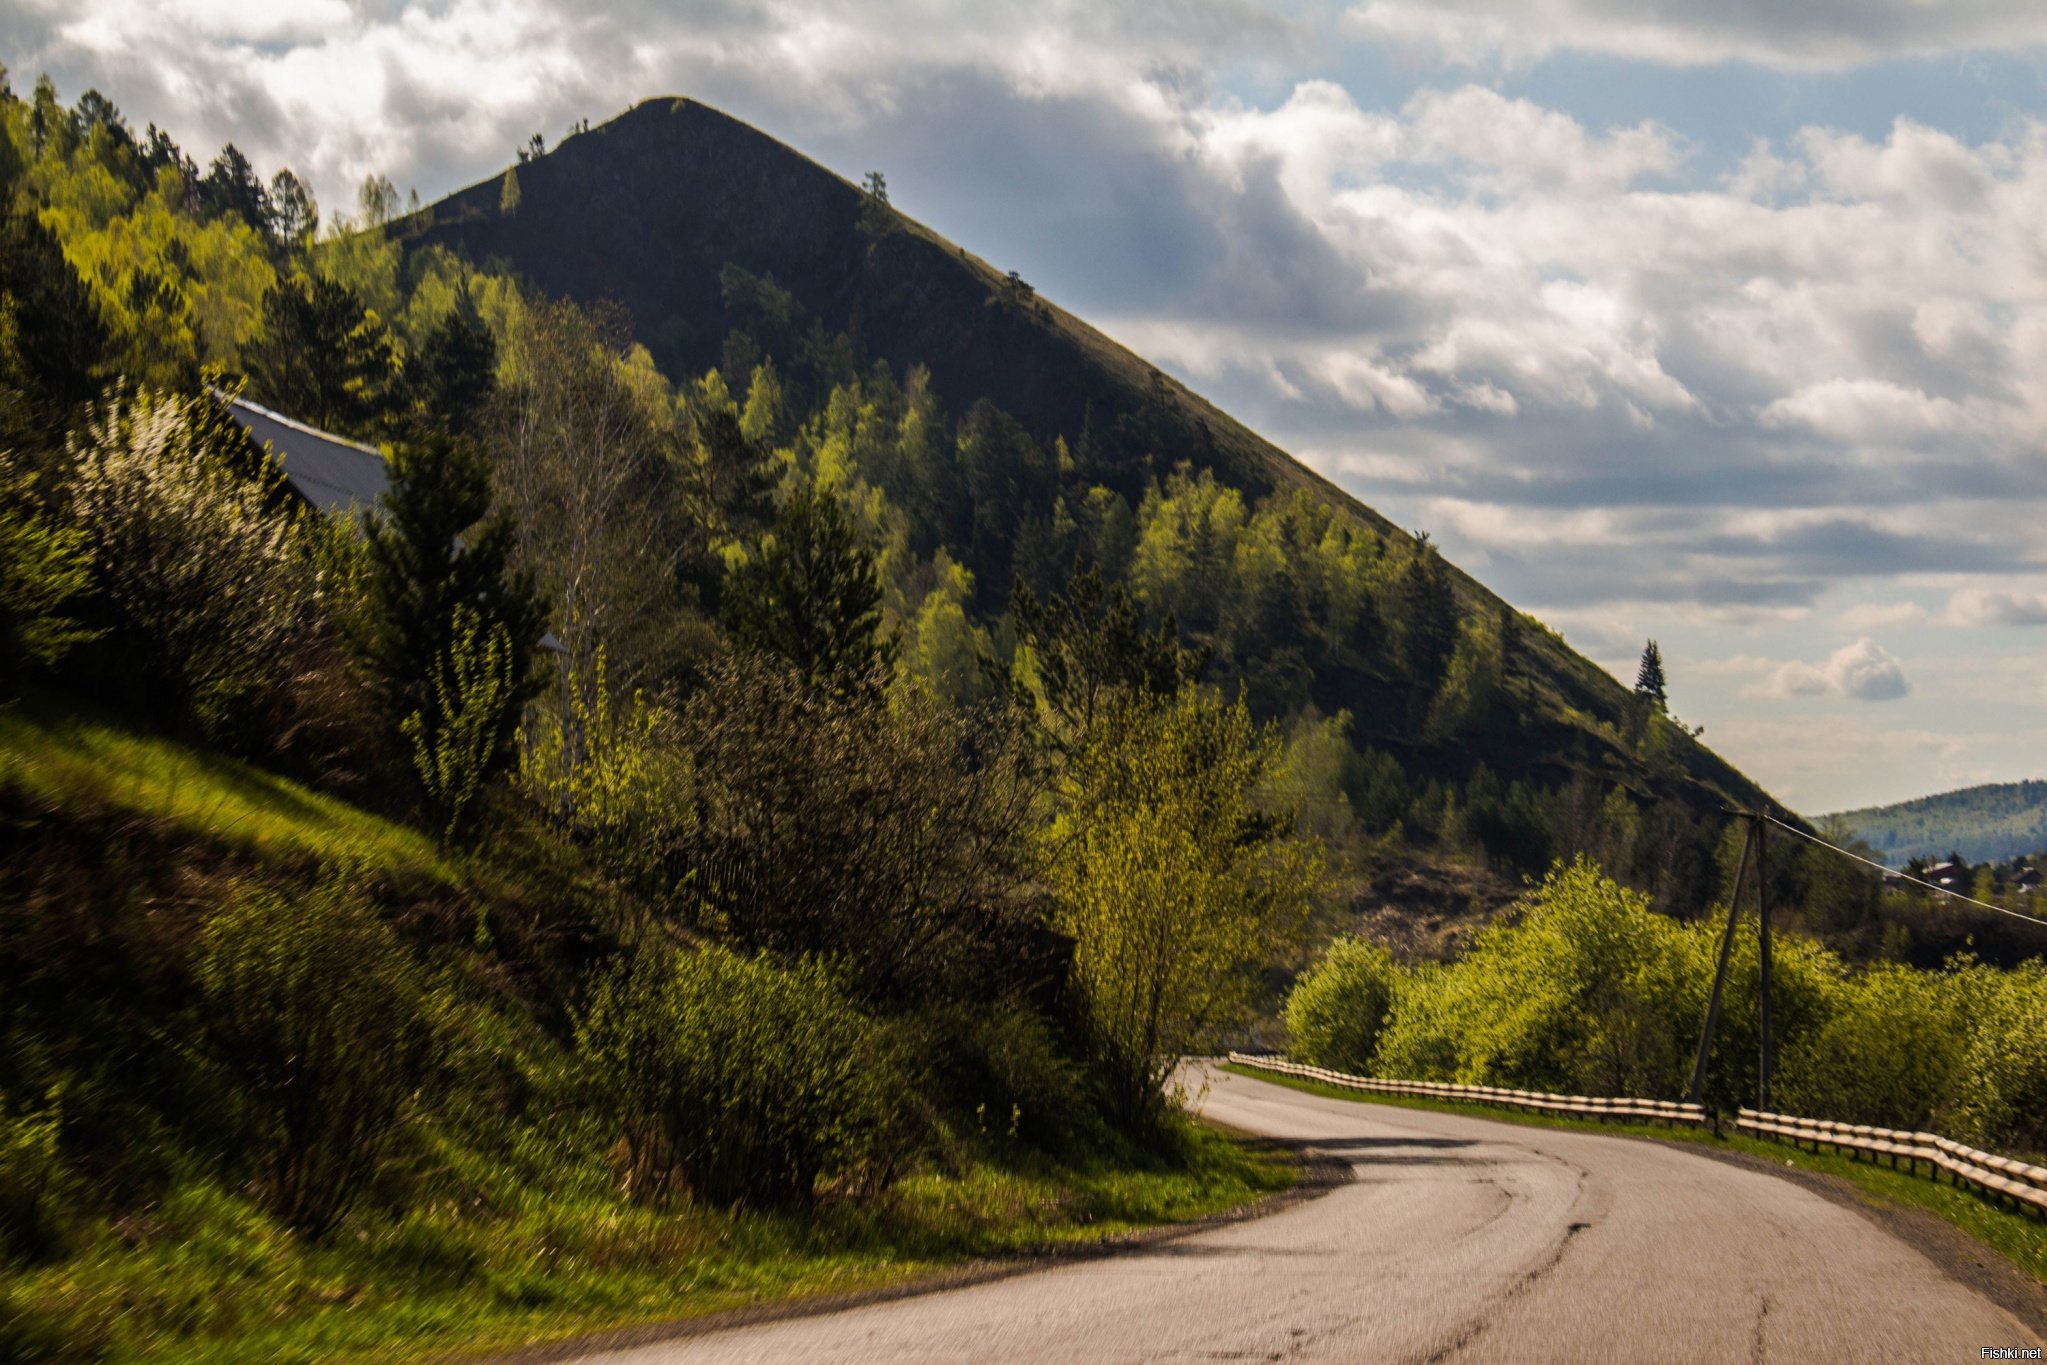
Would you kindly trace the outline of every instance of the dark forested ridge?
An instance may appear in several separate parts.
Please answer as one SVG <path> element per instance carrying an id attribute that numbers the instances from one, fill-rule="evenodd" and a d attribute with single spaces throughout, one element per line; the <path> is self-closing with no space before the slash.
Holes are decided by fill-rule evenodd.
<path id="1" fill-rule="evenodd" d="M 1298 490 L 1380 540 L 1389 559 L 1410 555 L 1414 538 L 1203 399 L 1010 276 L 891 209 L 877 221 L 865 191 L 756 129 L 693 100 L 657 98 L 396 225 L 412 250 L 449 247 L 479 262 L 502 262 L 546 293 L 623 303 L 636 335 L 664 371 L 677 380 L 723 363 L 734 391 L 732 334 L 750 320 L 734 302 L 733 267 L 778 288 L 828 336 L 846 336 L 864 359 L 929 370 L 931 388 L 954 415 L 984 400 L 1015 418 L 1036 441 L 1091 448 L 1091 464 L 1057 491 L 1071 497 L 1078 482 L 1100 481 L 1137 509 L 1149 485 L 1183 463 L 1241 494 L 1246 502 Z M 1553 788 L 1579 778 L 1626 787 L 1640 799 L 1674 799 L 1700 817 L 1764 799 L 1750 781 L 1677 726 L 1667 726 L 1650 760 L 1629 740 L 1628 690 L 1537 623 L 1521 620 L 1503 670 L 1518 699 L 1508 723 L 1424 741 L 1408 723 L 1408 689 L 1376 661 L 1310 663 L 1309 699 L 1324 712 L 1351 711 L 1354 736 L 1397 752 L 1410 774 L 1462 782 L 1478 767 Z M 1461 612 L 1497 622 L 1512 610 L 1476 580 L 1448 568 Z M 1004 607 L 1009 565 L 977 564 L 984 607 Z M 761 351 L 787 362 L 770 338 L 751 336 Z"/>
<path id="2" fill-rule="evenodd" d="M 1981 785 L 1882 806 L 1846 811 L 1834 817 L 1896 867 L 1914 858 L 1938 861 L 1958 852 L 1968 863 L 1995 862 L 2047 850 L 2047 781 L 2031 781 Z"/>

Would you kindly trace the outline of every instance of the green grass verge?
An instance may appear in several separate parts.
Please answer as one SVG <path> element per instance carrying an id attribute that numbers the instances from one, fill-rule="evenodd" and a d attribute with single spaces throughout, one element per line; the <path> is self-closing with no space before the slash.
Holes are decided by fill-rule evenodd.
<path id="1" fill-rule="evenodd" d="M 148 1218 L 96 1230 L 91 1246 L 55 1265 L 0 1279 L 0 1359 L 149 1360 L 177 1365 L 456 1358 L 604 1329 L 903 1283 L 974 1259 L 1006 1256 L 1215 1214 L 1289 1186 L 1296 1174 L 1288 1158 L 1192 1125 L 1180 1156 L 1172 1162 L 1058 1166 L 1038 1161 L 975 1164 L 959 1176 L 917 1175 L 873 1199 L 827 1201 L 809 1215 L 728 1214 L 698 1209 L 653 1210 L 621 1202 L 606 1181 L 590 1177 L 495 1210 L 429 1205 L 383 1225 L 357 1219 L 323 1242 L 308 1245 L 285 1234 L 244 1200 L 205 1183 L 184 1186 Z"/>
<path id="2" fill-rule="evenodd" d="M 1830 1150 L 1814 1152 L 1731 1132 L 1719 1137 L 1709 1131 L 1521 1112 L 1483 1105 L 1357 1091 L 1226 1062 L 1221 1069 L 1234 1074 L 1337 1099 L 1457 1114 L 1534 1126 L 1646 1138 L 1741 1152 L 1787 1167 L 1840 1177 L 1854 1185 L 1861 1196 L 1874 1205 L 1923 1209 L 1934 1214 L 1993 1248 L 2043 1283 L 2047 1283 L 2047 1219 L 2014 1210 L 1989 1196 Z"/>
<path id="3" fill-rule="evenodd" d="M 0 708 L 0 784 L 16 787 L 51 807 L 63 810 L 109 809 L 130 812 L 224 847 L 240 849 L 267 861 L 306 858 L 455 881 L 456 876 L 426 836 L 251 765 L 133 730 L 73 707 L 33 698 Z"/>

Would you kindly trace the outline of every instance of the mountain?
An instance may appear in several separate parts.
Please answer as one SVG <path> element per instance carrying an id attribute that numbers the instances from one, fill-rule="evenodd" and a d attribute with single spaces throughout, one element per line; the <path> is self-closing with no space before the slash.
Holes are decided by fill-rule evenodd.
<path id="1" fill-rule="evenodd" d="M 1389 555 L 1412 556 L 1414 538 L 1145 360 L 985 261 L 893 209 L 879 216 L 865 191 L 762 132 L 694 100 L 656 98 L 395 225 L 410 253 L 441 246 L 512 270 L 540 289 L 585 303 L 615 300 L 660 368 L 678 383 L 728 359 L 734 267 L 778 288 L 826 333 L 844 333 L 867 359 L 928 367 L 933 388 L 954 416 L 987 399 L 1041 442 L 1093 443 L 1106 481 L 1137 507 L 1152 480 L 1184 461 L 1252 499 L 1298 489 L 1381 540 Z M 1752 782 L 1678 726 L 1659 720 L 1650 754 L 1630 727 L 1629 690 L 1539 624 L 1515 615 L 1518 649 L 1505 667 L 1520 698 L 1512 721 L 1478 734 L 1425 740 L 1414 722 L 1409 685 L 1380 663 L 1319 670 L 1312 699 L 1323 712 L 1352 711 L 1358 739 L 1394 754 L 1415 780 L 1465 781 L 1481 763 L 1497 775 L 1558 790 L 1582 775 L 1653 801 L 1673 801 L 1714 825 L 1727 806 L 1767 800 Z M 1460 612 L 1498 622 L 1508 604 L 1454 567 L 1449 574 Z"/>
<path id="2" fill-rule="evenodd" d="M 1888 805 L 1842 812 L 1827 819 L 1842 821 L 1855 835 L 1877 849 L 1885 861 L 1896 867 L 1915 857 L 1938 859 L 1958 851 L 1967 862 L 2003 861 L 2047 849 L 2047 780 L 1981 785 Z"/>

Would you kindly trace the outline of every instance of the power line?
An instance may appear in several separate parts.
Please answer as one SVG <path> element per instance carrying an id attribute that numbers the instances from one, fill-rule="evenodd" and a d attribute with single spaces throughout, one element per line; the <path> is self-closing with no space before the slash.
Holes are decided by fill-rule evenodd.
<path id="1" fill-rule="evenodd" d="M 1773 825 L 1836 853 L 1872 867 L 1889 876 L 1895 876 L 1945 896 L 1977 906 L 1984 909 L 2046 927 L 2047 919 L 2042 918 L 1983 901 L 1893 869 L 1875 861 L 1834 845 L 1765 812 L 1761 817 Z"/>

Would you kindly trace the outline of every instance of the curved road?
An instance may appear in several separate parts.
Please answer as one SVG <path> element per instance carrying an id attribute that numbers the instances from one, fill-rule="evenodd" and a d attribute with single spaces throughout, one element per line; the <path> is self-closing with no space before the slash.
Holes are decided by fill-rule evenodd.
<path id="1" fill-rule="evenodd" d="M 674 1362 L 1601 1361 L 1684 1362 L 1977 1361 L 1982 1347 L 2040 1347 L 2033 1331 L 1864 1217 L 1789 1181 L 1668 1145 L 1331 1099 L 1213 1072 L 1201 1107 L 1213 1119 L 1252 1133 L 1304 1141 L 1353 1163 L 1356 1180 L 1270 1216 L 1218 1227 L 1120 1255 L 868 1307 L 739 1328 L 587 1358 L 592 1365 L 670 1365 Z"/>

